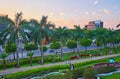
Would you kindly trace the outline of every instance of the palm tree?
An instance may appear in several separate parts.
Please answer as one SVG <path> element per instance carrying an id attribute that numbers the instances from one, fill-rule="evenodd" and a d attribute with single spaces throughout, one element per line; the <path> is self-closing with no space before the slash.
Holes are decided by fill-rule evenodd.
<path id="1" fill-rule="evenodd" d="M 77 55 L 79 51 L 79 46 L 80 42 L 83 37 L 83 31 L 80 27 L 79 25 L 74 25 L 75 29 L 74 31 L 73 29 L 73 40 L 74 38 L 77 42 Z"/>
<path id="2" fill-rule="evenodd" d="M 6 60 L 5 59 L 7 58 L 8 54 L 6 53 L 2 53 L 1 55 L 0 53 L 0 57 L 3 61 L 3 65 L 5 67 L 3 67 L 5 71 L 6 67 Z"/>
<path id="3" fill-rule="evenodd" d="M 118 28 L 120 25 L 119 23 L 116 27 Z"/>
<path id="4" fill-rule="evenodd" d="M 106 41 L 107 33 L 107 29 L 103 28 L 99 28 L 95 30 L 95 33 L 96 45 L 100 47 L 100 51 L 102 51 L 102 46 L 105 45 L 106 45 Z"/>
<path id="5" fill-rule="evenodd" d="M 8 40 L 9 43 L 16 43 L 17 47 L 16 56 L 17 54 L 17 67 L 20 67 L 19 61 L 20 63 L 19 58 L 19 47 L 20 43 L 19 45 L 19 39 L 21 35 L 23 39 L 26 43 L 28 41 L 26 37 L 26 34 L 25 29 L 28 29 L 29 26 L 27 21 L 26 20 L 22 20 L 22 12 L 19 13 L 16 13 L 15 18 L 15 19 L 13 22 L 9 17 L 7 20 L 7 25 L 8 25 L 6 29 L 1 32 L 1 36 L 2 34 L 1 38 L 4 40 L 8 39 L 6 38 L 9 37 Z"/>
<path id="6" fill-rule="evenodd" d="M 56 28 L 53 33 L 53 36 L 52 37 L 54 41 L 60 41 L 61 43 L 61 60 L 63 60 L 63 46 L 64 46 L 67 39 L 69 32 L 68 34 L 69 30 L 65 27 L 58 27 L 60 28 Z"/>
<path id="7" fill-rule="evenodd" d="M 42 20 L 41 18 L 40 24 L 37 20 L 34 19 L 30 20 L 30 24 L 34 26 L 32 27 L 36 27 L 31 30 L 31 35 L 30 39 L 36 43 L 34 44 L 38 44 L 36 45 L 40 46 L 41 58 L 41 64 L 45 63 L 44 62 L 43 58 L 44 60 L 43 56 L 44 58 L 43 49 L 42 41 L 45 37 L 45 39 L 48 39 L 50 34 L 51 34 L 51 29 L 55 28 L 54 27 L 54 24 L 50 23 L 52 22 L 47 22 L 47 16 L 42 16 Z"/>
<path id="8" fill-rule="evenodd" d="M 113 30 L 109 29 L 111 30 L 108 30 L 107 36 L 108 34 L 108 38 L 107 38 L 109 43 L 111 44 L 111 49 L 117 41 L 117 33 Z"/>
<path id="9" fill-rule="evenodd" d="M 32 58 L 34 54 L 34 52 L 31 52 L 27 53 L 27 57 L 28 55 L 30 59 L 30 66 L 32 66 Z"/>

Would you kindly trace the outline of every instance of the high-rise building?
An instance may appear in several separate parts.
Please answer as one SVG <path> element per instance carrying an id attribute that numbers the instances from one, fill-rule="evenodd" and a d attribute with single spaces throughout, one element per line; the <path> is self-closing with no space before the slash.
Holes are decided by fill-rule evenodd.
<path id="1" fill-rule="evenodd" d="M 101 20 L 97 20 L 95 21 L 90 21 L 86 26 L 85 24 L 85 29 L 92 30 L 96 29 L 97 28 L 103 27 L 103 22 Z"/>

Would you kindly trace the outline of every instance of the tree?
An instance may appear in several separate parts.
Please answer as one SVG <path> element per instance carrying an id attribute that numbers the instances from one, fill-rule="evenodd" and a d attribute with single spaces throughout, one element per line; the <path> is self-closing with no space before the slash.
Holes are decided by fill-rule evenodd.
<path id="1" fill-rule="evenodd" d="M 30 66 L 32 66 L 32 58 L 34 54 L 34 52 L 31 52 L 27 53 L 27 57 L 28 55 L 30 59 Z"/>
<path id="2" fill-rule="evenodd" d="M 45 39 L 43 38 L 48 39 L 50 34 L 51 34 L 51 29 L 54 28 L 54 24 L 50 23 L 52 22 L 47 22 L 47 16 L 42 16 L 42 18 L 40 22 L 40 24 L 37 20 L 33 19 L 31 20 L 30 23 L 31 24 L 33 25 L 33 29 L 31 31 L 31 35 L 30 39 L 35 42 L 35 44 L 39 46 L 40 51 L 41 55 L 41 64 L 44 64 L 44 60 L 43 47 L 42 40 Z"/>
<path id="3" fill-rule="evenodd" d="M 2 53 L 1 52 L 0 57 L 3 61 L 3 65 L 5 67 L 3 67 L 5 71 L 6 67 L 6 60 L 5 59 L 7 58 L 8 54 L 6 53 Z"/>
<path id="4" fill-rule="evenodd" d="M 8 42 L 11 43 L 15 43 L 17 46 L 17 52 L 16 50 L 17 60 L 17 67 L 20 67 L 19 54 L 19 47 L 18 46 L 20 45 L 19 42 L 19 38 L 22 37 L 25 43 L 26 42 L 28 41 L 27 38 L 26 34 L 25 29 L 29 29 L 29 25 L 27 21 L 26 20 L 22 20 L 22 12 L 18 13 L 16 13 L 15 18 L 15 19 L 13 22 L 10 18 L 6 18 L 7 26 L 7 28 L 1 32 L 0 31 L 0 35 L 1 39 L 5 41 L 9 35 Z"/>
<path id="5" fill-rule="evenodd" d="M 46 46 L 43 46 L 43 52 L 46 52 L 48 49 Z"/>
<path id="6" fill-rule="evenodd" d="M 87 46 L 90 46 L 92 42 L 92 40 L 87 38 L 82 38 L 81 42 L 80 42 L 82 46 L 86 47 L 85 48 L 85 52 L 87 50 Z"/>
<path id="7" fill-rule="evenodd" d="M 115 43 L 117 43 L 117 33 L 113 30 L 109 29 L 107 35 L 109 36 L 107 38 L 109 43 L 110 43 L 112 49 Z"/>
<path id="8" fill-rule="evenodd" d="M 24 49 L 31 52 L 33 50 L 37 50 L 38 48 L 38 46 L 34 44 L 30 43 L 29 44 L 25 44 L 24 47 Z"/>
<path id="9" fill-rule="evenodd" d="M 120 25 L 119 23 L 116 27 L 118 28 Z"/>
<path id="10" fill-rule="evenodd" d="M 67 40 L 67 47 L 71 49 L 77 48 L 77 42 L 73 40 L 69 40 L 68 42 Z"/>
<path id="11" fill-rule="evenodd" d="M 83 30 L 81 29 L 79 25 L 74 25 L 75 29 L 74 31 L 73 29 L 73 35 L 72 39 L 76 40 L 77 42 L 77 54 L 79 51 L 79 46 L 80 42 L 83 37 L 84 33 L 83 35 Z"/>
<path id="12" fill-rule="evenodd" d="M 102 46 L 104 45 L 105 46 L 107 42 L 107 38 L 106 40 L 107 36 L 107 29 L 103 28 L 99 28 L 95 30 L 95 38 L 96 42 L 95 40 L 97 46 L 99 46 L 101 51 L 102 51 Z"/>
<path id="13" fill-rule="evenodd" d="M 56 28 L 53 32 L 52 38 L 54 42 L 56 41 L 60 41 L 61 43 L 61 59 L 64 60 L 63 57 L 63 46 L 65 46 L 65 43 L 68 37 L 69 31 L 66 27 L 58 27 L 60 28 Z"/>
<path id="14" fill-rule="evenodd" d="M 57 53 L 57 49 L 60 49 L 61 45 L 61 43 L 59 42 L 54 42 L 52 43 L 51 43 L 50 47 L 51 49 L 55 49 L 56 51 L 56 55 Z"/>
<path id="15" fill-rule="evenodd" d="M 5 52 L 8 53 L 13 53 L 13 57 L 15 61 L 15 53 L 17 49 L 17 48 L 16 44 L 12 43 L 14 44 L 7 44 L 5 48 Z"/>

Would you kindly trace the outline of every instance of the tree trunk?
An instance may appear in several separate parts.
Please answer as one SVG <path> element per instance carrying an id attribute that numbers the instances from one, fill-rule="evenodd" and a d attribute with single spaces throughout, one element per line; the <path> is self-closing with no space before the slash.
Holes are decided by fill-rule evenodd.
<path id="1" fill-rule="evenodd" d="M 85 47 L 85 51 L 87 51 L 87 47 Z"/>
<path id="2" fill-rule="evenodd" d="M 30 57 L 30 66 L 32 66 L 32 57 Z"/>
<path id="3" fill-rule="evenodd" d="M 41 64 L 44 64 L 44 59 L 43 48 L 42 43 L 40 48 L 41 56 Z"/>
<path id="4" fill-rule="evenodd" d="M 100 46 L 100 53 L 102 56 L 102 46 Z"/>
<path id="5" fill-rule="evenodd" d="M 22 56 L 21 56 L 23 60 L 23 51 L 21 52 Z"/>
<path id="6" fill-rule="evenodd" d="M 19 39 L 17 39 L 17 53 L 16 51 L 17 59 L 17 63 L 16 67 L 19 68 L 20 66 L 19 54 Z"/>
<path id="7" fill-rule="evenodd" d="M 15 51 L 13 54 L 13 58 L 15 61 Z"/>
<path id="8" fill-rule="evenodd" d="M 61 60 L 63 61 L 64 60 L 63 57 L 63 47 L 61 45 Z"/>
<path id="9" fill-rule="evenodd" d="M 77 41 L 77 56 L 79 53 L 79 46 Z"/>
<path id="10" fill-rule="evenodd" d="M 57 48 L 55 53 L 56 53 L 57 56 Z"/>
<path id="11" fill-rule="evenodd" d="M 3 61 L 3 67 L 4 65 L 3 69 L 6 70 L 6 62 L 4 58 Z"/>

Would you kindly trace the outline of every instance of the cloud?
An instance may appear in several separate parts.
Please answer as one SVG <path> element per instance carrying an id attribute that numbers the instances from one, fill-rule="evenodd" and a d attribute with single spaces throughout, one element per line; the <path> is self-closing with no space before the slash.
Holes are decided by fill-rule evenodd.
<path id="1" fill-rule="evenodd" d="M 64 13 L 62 12 L 58 15 L 63 16 L 64 16 Z"/>
<path id="2" fill-rule="evenodd" d="M 103 10 L 105 14 L 110 14 L 110 11 L 107 9 L 105 9 Z"/>
<path id="3" fill-rule="evenodd" d="M 95 15 L 96 13 L 97 12 L 92 12 L 92 15 Z"/>
<path id="4" fill-rule="evenodd" d="M 52 12 L 51 11 L 50 16 L 53 16 L 55 14 Z"/>
<path id="5" fill-rule="evenodd" d="M 90 13 L 87 11 L 84 13 L 87 15 Z"/>
<path id="6" fill-rule="evenodd" d="M 94 5 L 98 4 L 98 0 L 95 0 L 94 3 Z"/>

